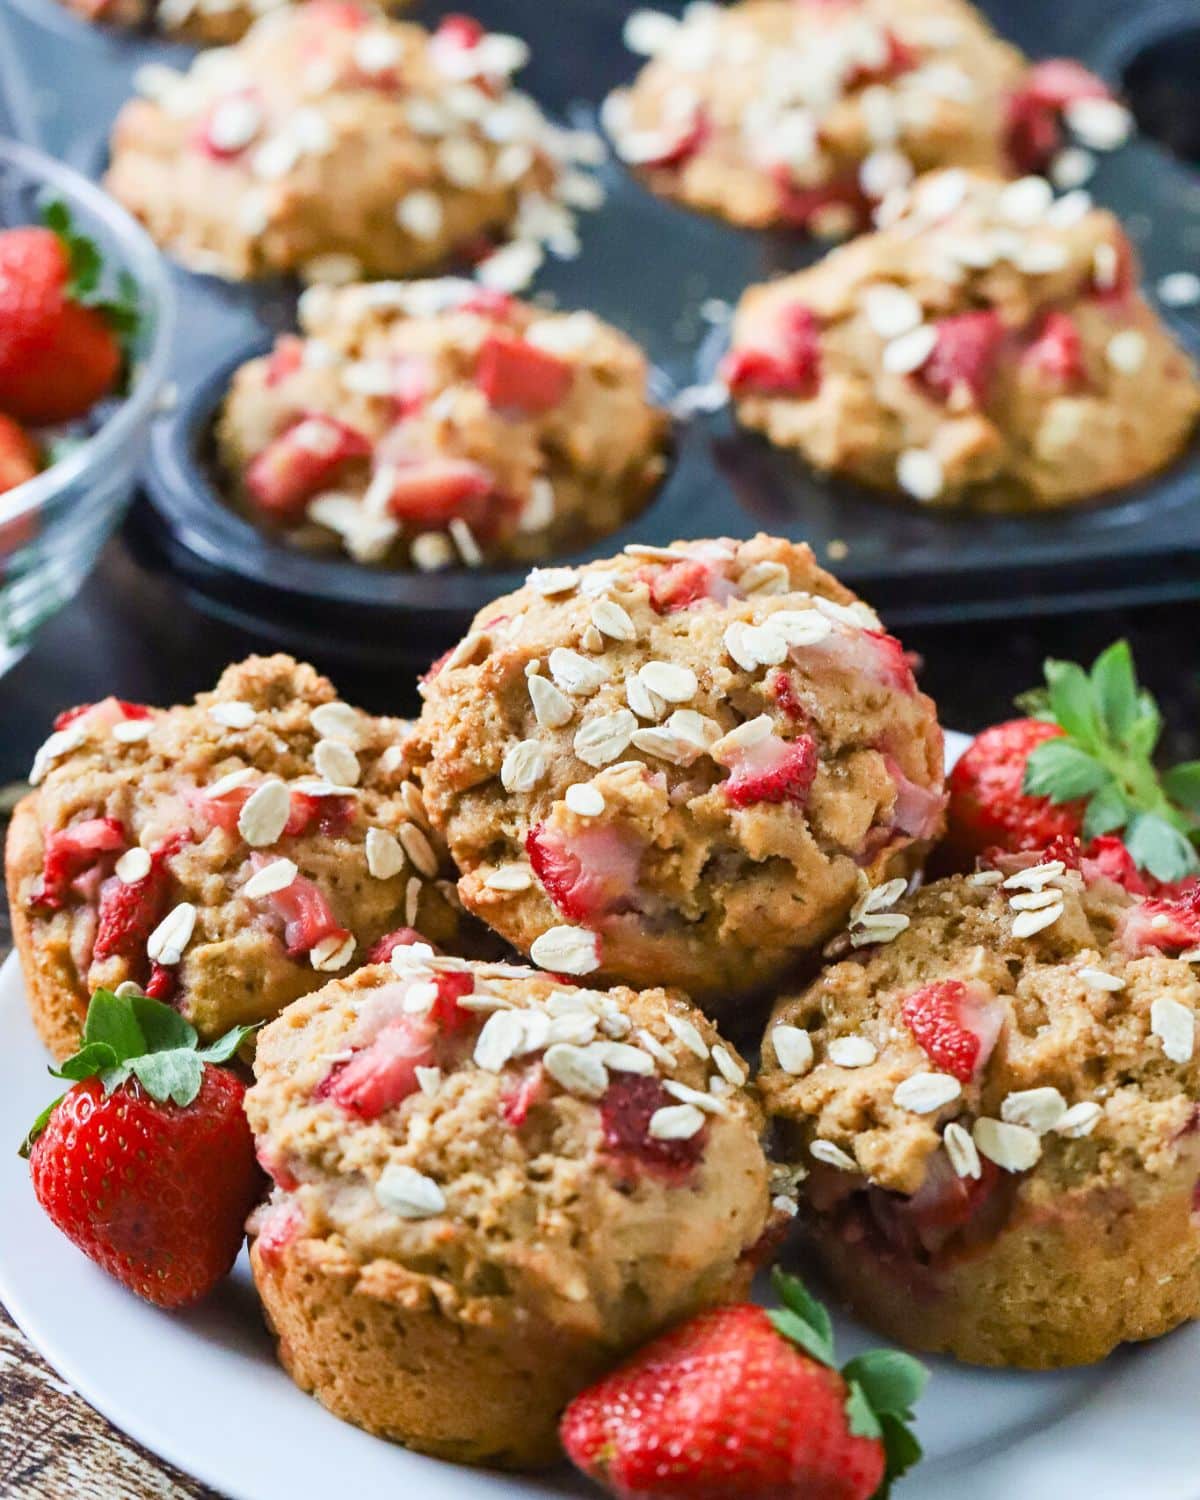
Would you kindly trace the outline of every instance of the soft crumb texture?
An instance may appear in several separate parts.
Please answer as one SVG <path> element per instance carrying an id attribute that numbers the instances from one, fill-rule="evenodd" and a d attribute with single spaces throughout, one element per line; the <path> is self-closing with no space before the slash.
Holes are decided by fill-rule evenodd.
<path id="1" fill-rule="evenodd" d="M 772 978 L 840 926 L 861 888 L 913 868 L 943 824 L 942 738 L 931 701 L 917 691 L 904 651 L 868 607 L 817 566 L 808 547 L 760 535 L 753 540 L 676 543 L 671 549 L 631 546 L 615 558 L 581 567 L 535 570 L 522 590 L 483 609 L 466 639 L 424 679 L 424 707 L 409 749 L 421 771 L 429 814 L 450 845 L 464 904 L 546 969 L 635 984 L 674 983 L 716 1008 Z"/>
<path id="2" fill-rule="evenodd" d="M 1062 506 L 1136 482 L 1168 464 L 1188 442 L 1200 405 L 1196 370 L 1139 292 L 1136 257 L 1118 221 L 1077 192 L 1057 200 L 1046 181 L 1031 176 L 1012 182 L 953 170 L 930 175 L 885 205 L 884 228 L 832 253 L 812 268 L 745 292 L 735 317 L 731 351 L 722 367 L 741 422 L 815 465 L 933 506 L 971 502 L 992 509 Z"/>
<path id="3" fill-rule="evenodd" d="M 530 561 L 614 530 L 644 505 L 666 468 L 667 417 L 648 401 L 646 358 L 632 340 L 587 312 L 548 313 L 461 279 L 309 288 L 301 302 L 302 338 L 282 336 L 271 354 L 245 364 L 235 375 L 217 431 L 221 457 L 250 513 L 305 548 L 344 548 L 354 559 L 423 569 L 512 559 Z"/>
<path id="4" fill-rule="evenodd" d="M 157 242 L 193 269 L 238 279 L 296 270 L 310 279 L 349 281 L 363 275 L 409 276 L 436 266 L 458 252 L 477 260 L 488 251 L 488 238 L 512 239 L 519 253 L 482 261 L 480 277 L 513 275 L 520 259 L 527 277 L 537 268 L 544 244 L 565 255 L 577 248 L 572 215 L 562 196 L 582 197 L 576 157 L 595 158 L 594 140 L 552 128 L 529 97 L 508 86 L 509 75 L 525 63 L 528 50 L 518 38 L 486 32 L 467 17 L 448 17 L 433 34 L 355 4 L 319 1 L 266 15 L 238 45 L 201 54 L 185 74 L 155 65 L 137 75 L 145 96 L 126 105 L 115 126 L 107 188 L 144 223 Z"/>
<path id="5" fill-rule="evenodd" d="M 206 1039 L 274 1015 L 287 1003 L 364 960 L 375 943 L 401 929 L 416 928 L 432 942 L 454 947 L 471 940 L 445 876 L 442 851 L 427 824 L 399 746 L 406 724 L 369 716 L 339 702 L 330 681 L 285 656 L 252 658 L 225 671 L 216 689 L 187 706 L 153 710 L 112 698 L 62 717 L 33 768 L 36 786 L 15 811 L 7 846 L 8 891 L 16 937 L 40 1034 L 57 1057 L 75 1050 L 88 997 L 98 987 L 133 983 L 176 1005 Z"/>
<path id="6" fill-rule="evenodd" d="M 208 46 L 231 44 L 241 39 L 258 18 L 266 14 L 307 0 L 60 0 L 64 5 L 87 21 L 121 29 L 154 30 L 173 39 Z M 402 9 L 407 0 L 381 0 L 381 10 Z"/>
<path id="7" fill-rule="evenodd" d="M 770 1215 L 759 1108 L 745 1084 L 747 1066 L 685 998 L 667 991 L 579 990 L 529 970 L 464 963 L 410 947 L 291 1006 L 260 1038 L 247 1110 L 262 1160 L 278 1184 L 271 1203 L 252 1220 L 252 1265 L 287 1368 L 339 1416 L 419 1449 L 463 1461 L 524 1465 L 550 1461 L 557 1455 L 556 1422 L 564 1401 L 629 1348 L 703 1306 L 744 1292 Z"/>
<path id="8" fill-rule="evenodd" d="M 625 26 L 628 44 L 651 57 L 631 88 L 609 96 L 603 117 L 620 155 L 643 174 L 653 191 L 747 227 L 795 226 L 829 239 L 863 228 L 872 204 L 922 171 L 953 164 L 1006 172 L 1011 158 L 1010 118 L 1027 70 L 1022 54 L 996 37 L 977 10 L 960 0 L 874 0 L 830 4 L 828 0 L 746 0 L 730 6 L 689 4 L 682 20 L 654 11 L 636 11 Z M 1057 125 L 1049 116 L 1049 145 L 1057 140 Z"/>
<path id="9" fill-rule="evenodd" d="M 1015 857 L 1006 870 L 939 881 L 894 908 L 909 924 L 897 937 L 831 966 L 803 993 L 780 1000 L 766 1034 L 759 1083 L 794 1164 L 809 1169 L 802 1212 L 818 1251 L 844 1296 L 858 1313 L 903 1343 L 981 1363 L 1046 1367 L 1094 1362 L 1122 1341 L 1153 1337 L 1200 1313 L 1200 1235 L 1191 1209 L 1200 1163 L 1196 1102 L 1200 1081 L 1194 1034 L 1200 984 L 1191 964 L 1149 948 L 1143 902 L 1102 877 L 1086 884 L 1079 873 L 1035 856 Z"/>

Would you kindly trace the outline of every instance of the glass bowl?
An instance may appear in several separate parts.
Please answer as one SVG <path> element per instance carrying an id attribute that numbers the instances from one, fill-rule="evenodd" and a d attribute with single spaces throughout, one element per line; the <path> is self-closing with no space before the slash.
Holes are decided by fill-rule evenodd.
<path id="1" fill-rule="evenodd" d="M 68 207 L 76 228 L 96 240 L 104 257 L 106 287 L 123 271 L 136 281 L 142 317 L 133 348 L 129 394 L 100 403 L 90 418 L 70 429 L 80 440 L 43 472 L 0 497 L 0 676 L 26 651 L 37 628 L 75 596 L 128 505 L 147 446 L 151 423 L 162 402 L 174 319 L 173 294 L 164 260 L 142 229 L 102 191 L 79 174 L 37 150 L 0 139 L 0 229 L 38 222 L 40 211 L 49 202 L 60 200 Z"/>

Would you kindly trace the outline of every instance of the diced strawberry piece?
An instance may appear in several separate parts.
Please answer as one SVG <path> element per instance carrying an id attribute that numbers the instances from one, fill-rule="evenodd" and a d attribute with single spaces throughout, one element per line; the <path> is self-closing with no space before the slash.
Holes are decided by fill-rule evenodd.
<path id="1" fill-rule="evenodd" d="M 140 881 L 125 883 L 113 875 L 101 886 L 98 910 L 97 931 L 92 956 L 99 961 L 118 955 L 130 960 L 139 959 L 144 953 L 146 941 L 165 913 L 170 884 L 169 859 L 191 840 L 191 831 L 183 831 L 166 840 L 151 852 L 151 869 Z"/>
<path id="2" fill-rule="evenodd" d="M 875 66 L 857 65 L 844 81 L 847 90 L 879 83 L 886 83 L 915 68 L 920 60 L 918 52 L 897 36 L 892 30 L 888 29 L 885 34 L 886 56 L 882 62 Z"/>
<path id="3" fill-rule="evenodd" d="M 419 1089 L 416 1068 L 435 1065 L 436 1028 L 428 1017 L 405 1015 L 386 1026 L 369 1046 L 362 1049 L 347 1061 L 337 1064 L 313 1092 L 315 1098 L 328 1098 L 348 1112 L 370 1121 L 398 1105 Z"/>
<path id="4" fill-rule="evenodd" d="M 370 13 L 362 6 L 351 0 L 310 0 L 305 9 L 305 18 L 327 28 L 354 31 L 361 29 L 370 18 Z"/>
<path id="5" fill-rule="evenodd" d="M 443 17 L 433 35 L 441 43 L 468 50 L 476 47 L 486 34 L 484 26 L 474 17 L 460 13 L 450 13 Z"/>
<path id="6" fill-rule="evenodd" d="M 399 520 L 430 527 L 442 527 L 457 516 L 469 520 L 480 511 L 495 489 L 492 475 L 480 465 L 465 459 L 431 457 L 396 467 L 395 483 L 388 504 L 389 512 Z"/>
<path id="7" fill-rule="evenodd" d="M 500 1111 L 504 1122 L 516 1130 L 525 1123 L 531 1108 L 545 1099 L 549 1092 L 547 1075 L 543 1065 L 539 1062 L 525 1070 L 515 1088 L 507 1090 L 501 1097 Z"/>
<path id="8" fill-rule="evenodd" d="M 423 408 L 431 393 L 430 368 L 427 360 L 419 356 L 404 356 L 395 361 L 392 398 L 395 415 L 398 420 L 414 415 Z"/>
<path id="9" fill-rule="evenodd" d="M 144 993 L 149 997 L 169 1004 L 176 993 L 178 983 L 177 969 L 154 962 L 151 966 L 150 976 L 144 988 Z"/>
<path id="10" fill-rule="evenodd" d="M 947 797 L 941 790 L 930 789 L 912 781 L 893 757 L 886 755 L 885 762 L 889 773 L 896 787 L 896 798 L 892 811 L 892 827 L 900 833 L 915 839 L 931 839 L 941 833 Z"/>
<path id="11" fill-rule="evenodd" d="M 450 648 L 432 661 L 424 673 L 420 675 L 419 682 L 424 683 L 433 680 L 442 671 L 452 654 L 454 648 Z"/>
<path id="12" fill-rule="evenodd" d="M 270 515 L 282 521 L 292 521 L 300 517 L 308 500 L 329 485 L 343 464 L 367 457 L 371 450 L 370 442 L 362 433 L 336 419 L 320 414 L 311 414 L 300 418 L 256 455 L 246 470 L 245 481 L 247 490 L 257 504 Z"/>
<path id="13" fill-rule="evenodd" d="M 150 718 L 153 711 L 146 706 L 113 697 L 109 697 L 93 704 L 82 704 L 62 712 L 54 720 L 53 727 L 57 732 L 96 710 L 98 722 L 101 718 L 101 709 L 105 721 L 117 722 L 122 719 L 133 720 Z"/>
<path id="14" fill-rule="evenodd" d="M 711 125 L 707 112 L 698 106 L 686 121 L 681 122 L 676 131 L 663 145 L 657 153 L 639 158 L 638 165 L 646 170 L 669 170 L 678 168 L 695 155 L 711 135 Z"/>
<path id="15" fill-rule="evenodd" d="M 1087 883 L 1100 879 L 1107 879 L 1121 886 L 1133 895 L 1144 896 L 1151 894 L 1151 886 L 1138 867 L 1123 840 L 1116 835 L 1105 835 L 1094 838 L 1081 855 L 1078 865 Z M 1048 851 L 1049 857 L 1061 857 Z"/>
<path id="16" fill-rule="evenodd" d="M 543 823 L 532 828 L 526 838 L 526 848 L 534 872 L 560 912 L 571 920 L 586 924 L 616 913 L 636 909 L 637 884 L 643 848 L 641 841 L 624 829 L 602 825 L 567 835 L 551 830 Z"/>
<path id="17" fill-rule="evenodd" d="M 475 1025 L 478 1016 L 472 1011 L 459 1005 L 459 999 L 474 992 L 474 976 L 468 971 L 438 972 L 435 980 L 438 993 L 431 1014 L 441 1035 L 449 1036 Z"/>
<path id="18" fill-rule="evenodd" d="M 721 362 L 720 377 L 734 395 L 750 392 L 784 393 L 804 398 L 812 397 L 819 389 L 821 365 L 820 347 L 821 325 L 815 313 L 803 303 L 789 303 L 778 309 L 770 326 L 755 332 L 755 344 L 732 347 Z"/>
<path id="19" fill-rule="evenodd" d="M 255 1244 L 258 1256 L 268 1266 L 278 1265 L 287 1246 L 299 1236 L 305 1224 L 303 1212 L 296 1203 L 288 1201 L 271 1205 L 262 1212 L 258 1222 Z"/>
<path id="20" fill-rule="evenodd" d="M 982 405 L 1005 338 L 1005 330 L 999 316 L 993 309 L 960 314 L 939 320 L 935 326 L 937 342 L 930 356 L 917 373 L 917 378 L 932 394 L 947 401 L 954 393 L 965 391 L 976 405 Z"/>
<path id="21" fill-rule="evenodd" d="M 1069 315 L 1059 311 L 1049 311 L 1043 319 L 1033 340 L 1026 347 L 1021 357 L 1022 365 L 1033 369 L 1048 383 L 1061 390 L 1076 390 L 1084 384 L 1086 377 L 1082 340 L 1075 322 Z"/>
<path id="22" fill-rule="evenodd" d="M 43 867 L 40 888 L 29 904 L 54 911 L 64 906 L 72 882 L 85 872 L 96 867 L 109 855 L 119 853 L 127 847 L 128 838 L 124 825 L 118 820 L 107 816 L 80 821 L 61 830 L 47 834 L 44 841 Z"/>
<path id="23" fill-rule="evenodd" d="M 508 293 L 480 286 L 473 286 L 472 290 L 456 308 L 457 312 L 473 314 L 501 321 L 508 319 L 517 307 L 517 300 Z"/>
<path id="24" fill-rule="evenodd" d="M 1060 118 L 1067 105 L 1079 99 L 1109 97 L 1109 91 L 1100 79 L 1072 59 L 1049 59 L 1031 66 L 1021 87 L 1007 101 L 1004 131 L 1005 148 L 1015 170 L 1021 173 L 1041 172 L 1046 168 L 1062 142 Z"/>
<path id="25" fill-rule="evenodd" d="M 402 927 L 380 938 L 369 951 L 366 960 L 367 964 L 379 964 L 389 962 L 396 948 L 424 943 L 428 941 L 413 927 Z"/>
<path id="26" fill-rule="evenodd" d="M 916 683 L 913 668 L 913 657 L 898 639 L 883 631 L 865 630 L 863 635 L 873 648 L 877 669 L 874 674 L 878 680 L 908 695 L 916 693 Z"/>
<path id="27" fill-rule="evenodd" d="M 184 794 L 190 808 L 212 826 L 234 834 L 238 833 L 238 822 L 241 811 L 250 796 L 256 788 L 253 783 L 231 788 L 217 796 L 211 796 L 200 790 Z"/>
<path id="28" fill-rule="evenodd" d="M 294 958 L 304 955 L 325 938 L 336 936 L 344 939 L 350 935 L 337 921 L 324 894 L 313 882 L 298 875 L 286 888 L 272 893 L 266 898 L 284 920 L 284 940 L 288 956 Z M 258 868 L 267 861 L 263 856 L 255 855 L 255 863 Z"/>
<path id="29" fill-rule="evenodd" d="M 1200 946 L 1200 884 L 1192 883 L 1175 896 L 1144 901 L 1123 913 L 1118 927 L 1122 944 L 1129 952 L 1142 953 L 1154 950 L 1177 951 Z"/>
<path id="30" fill-rule="evenodd" d="M 683 557 L 679 562 L 643 568 L 638 573 L 639 580 L 647 583 L 653 608 L 660 614 L 670 614 L 706 601 L 724 602 L 737 591 L 725 576 L 721 566 L 714 560 L 696 557 Z"/>
<path id="31" fill-rule="evenodd" d="M 294 1191 L 299 1185 L 299 1181 L 278 1154 L 270 1149 L 263 1140 L 258 1140 L 255 1153 L 260 1166 L 277 1185 L 288 1192 Z"/>
<path id="32" fill-rule="evenodd" d="M 856 174 L 810 187 L 802 187 L 794 183 L 789 169 L 783 165 L 772 172 L 780 193 L 779 215 L 784 222 L 803 230 L 820 226 L 821 217 L 830 210 L 847 211 L 853 222 L 853 227 L 864 228 L 869 225 L 871 202 L 863 192 Z"/>
<path id="33" fill-rule="evenodd" d="M 344 834 L 354 817 L 356 809 L 356 798 L 348 795 L 317 796 L 294 789 L 290 792 L 290 815 L 284 830 L 285 836 L 298 836 L 316 829 L 322 836 L 333 837 Z"/>
<path id="34" fill-rule="evenodd" d="M 937 1254 L 955 1234 L 968 1226 L 992 1197 L 1001 1180 L 1001 1170 L 987 1158 L 981 1158 L 979 1178 L 961 1177 L 955 1172 L 944 1152 L 938 1151 L 929 1158 L 925 1180 L 918 1192 L 909 1199 L 894 1203 L 895 1210 L 905 1218 L 921 1249 L 928 1255 Z"/>
<path id="35" fill-rule="evenodd" d="M 701 1159 L 707 1142 L 707 1125 L 692 1136 L 681 1140 L 663 1140 L 649 1135 L 650 1120 L 658 1110 L 674 1102 L 658 1078 L 619 1072 L 614 1075 L 600 1102 L 601 1125 L 605 1149 L 624 1167 L 635 1166 L 676 1179 L 689 1173 Z"/>
<path id="36" fill-rule="evenodd" d="M 259 136 L 262 120 L 261 97 L 255 88 L 245 88 L 225 95 L 214 102 L 195 124 L 190 136 L 191 144 L 201 153 L 218 162 L 230 162 L 240 157 Z M 231 129 L 231 116 L 236 116 L 236 125 Z"/>
<path id="37" fill-rule="evenodd" d="M 475 372 L 475 381 L 493 408 L 526 416 L 545 414 L 559 405 L 570 391 L 574 377 L 573 367 L 561 358 L 521 338 L 495 333 L 486 338 L 479 350 Z"/>
<path id="38" fill-rule="evenodd" d="M 927 984 L 907 997 L 901 1007 L 902 1018 L 918 1044 L 938 1068 L 966 1084 L 981 1072 L 993 1050 L 1003 1023 L 1003 1010 L 987 987 L 977 983 L 968 984 L 958 980 L 944 980 Z"/>
<path id="39" fill-rule="evenodd" d="M 819 760 L 815 742 L 810 735 L 801 735 L 788 741 L 772 734 L 740 752 L 731 766 L 731 774 L 724 784 L 724 797 L 733 807 L 741 809 L 760 803 L 804 805 L 817 772 Z"/>
<path id="40" fill-rule="evenodd" d="M 265 383 L 270 388 L 276 387 L 302 368 L 304 356 L 304 345 L 302 340 L 295 335 L 285 334 L 278 338 L 271 353 L 267 358 L 265 368 Z"/>
<path id="41" fill-rule="evenodd" d="M 778 671 L 771 680 L 771 691 L 781 711 L 791 722 L 804 724 L 808 722 L 808 713 L 791 677 L 787 672 Z"/>

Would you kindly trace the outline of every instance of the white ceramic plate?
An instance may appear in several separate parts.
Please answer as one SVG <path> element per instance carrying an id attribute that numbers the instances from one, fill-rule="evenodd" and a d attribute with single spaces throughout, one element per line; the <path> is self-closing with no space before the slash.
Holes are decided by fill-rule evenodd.
<path id="1" fill-rule="evenodd" d="M 244 1255 L 230 1281 L 201 1308 L 185 1315 L 167 1315 L 134 1298 L 84 1259 L 40 1212 L 15 1146 L 53 1092 L 44 1054 L 27 1015 L 20 972 L 11 958 L 0 973 L 0 1300 L 56 1370 L 112 1421 L 162 1457 L 236 1500 L 328 1500 L 339 1495 L 406 1496 L 414 1500 L 498 1500 L 519 1496 L 567 1497 L 595 1493 L 564 1470 L 546 1478 L 509 1478 L 427 1460 L 343 1425 L 295 1388 L 277 1365 L 259 1315 Z M 896 1492 L 905 1500 L 1081 1500 L 1195 1500 L 1200 1493 L 1200 1426 L 1195 1409 L 1200 1377 L 1200 1324 L 1147 1346 L 1125 1351 L 1091 1370 L 1044 1375 L 980 1371 L 937 1360 L 917 1426 L 929 1457 Z M 839 1320 L 839 1349 L 843 1357 L 877 1342 L 846 1320 Z"/>

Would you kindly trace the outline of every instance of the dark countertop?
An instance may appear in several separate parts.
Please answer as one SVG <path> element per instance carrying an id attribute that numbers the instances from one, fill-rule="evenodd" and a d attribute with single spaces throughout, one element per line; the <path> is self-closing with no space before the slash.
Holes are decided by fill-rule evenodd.
<path id="1" fill-rule="evenodd" d="M 160 704 L 178 701 L 212 685 L 223 666 L 255 650 L 271 650 L 271 643 L 196 612 L 169 581 L 142 571 L 119 539 L 111 544 L 81 596 L 46 626 L 29 654 L 0 684 L 0 785 L 23 777 L 59 709 L 112 692 L 124 698 Z M 922 686 L 937 700 L 945 725 L 973 732 L 1012 713 L 1013 695 L 1041 681 L 1041 663 L 1046 654 L 1087 662 L 1120 634 L 1130 638 L 1143 680 L 1157 696 L 1168 724 L 1168 752 L 1175 759 L 1200 755 L 1200 684 L 1196 643 L 1200 628 L 1200 602 L 1057 616 L 1009 623 L 985 622 L 904 630 L 904 643 L 923 657 Z M 345 698 L 371 710 L 406 713 L 416 708 L 415 683 L 392 670 L 354 668 L 332 657 L 314 663 L 330 674 Z M 430 660 L 443 646 L 430 641 L 427 656 Z"/>

